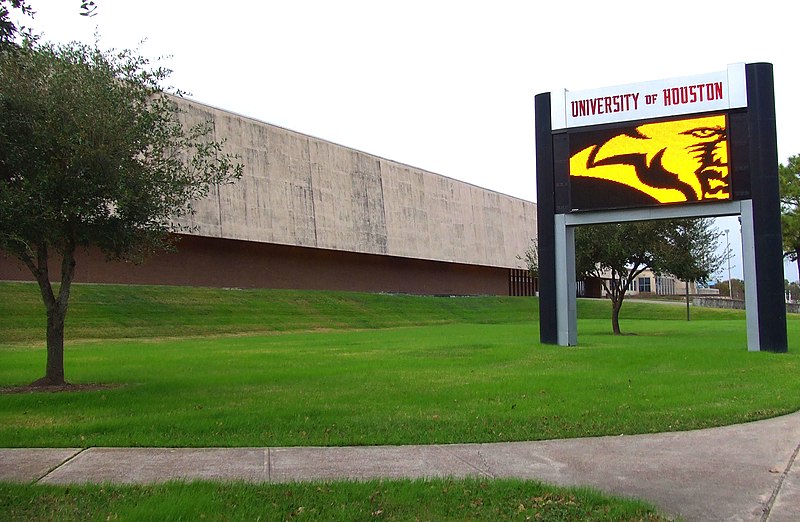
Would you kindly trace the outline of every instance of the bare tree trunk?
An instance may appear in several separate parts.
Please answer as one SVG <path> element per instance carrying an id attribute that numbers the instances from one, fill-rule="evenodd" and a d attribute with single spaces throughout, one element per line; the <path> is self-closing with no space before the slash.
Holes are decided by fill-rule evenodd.
<path id="1" fill-rule="evenodd" d="M 621 307 L 622 301 L 618 298 L 612 301 L 612 329 L 614 335 L 622 335 L 619 324 L 619 314 Z"/>
<path id="2" fill-rule="evenodd" d="M 619 324 L 619 315 L 629 283 L 629 281 L 622 281 L 618 286 L 617 291 L 612 297 L 612 329 L 614 335 L 622 335 L 622 333 Z"/>
<path id="3" fill-rule="evenodd" d="M 35 263 L 29 256 L 22 259 L 33 273 L 39 286 L 47 314 L 47 355 L 45 375 L 31 384 L 35 386 L 54 386 L 66 384 L 64 368 L 64 328 L 75 265 L 74 254 L 75 246 L 74 242 L 68 242 L 64 249 L 61 266 L 61 281 L 58 296 L 54 294 L 49 275 L 48 261 L 49 253 L 46 244 L 39 245 L 37 249 L 37 258 Z"/>
<path id="4" fill-rule="evenodd" d="M 45 376 L 39 379 L 32 384 L 36 386 L 44 386 L 61 385 L 66 384 L 64 370 L 64 332 L 65 314 L 61 314 L 56 305 L 47 311 L 47 355 Z"/>

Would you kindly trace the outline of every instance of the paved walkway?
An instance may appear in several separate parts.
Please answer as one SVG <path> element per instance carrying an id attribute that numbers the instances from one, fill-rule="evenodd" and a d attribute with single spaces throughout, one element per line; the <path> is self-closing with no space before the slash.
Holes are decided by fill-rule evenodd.
<path id="1" fill-rule="evenodd" d="M 687 432 L 512 443 L 374 447 L 220 448 L 105 448 L 73 449 L 0 449 L 0 480 L 60 484 L 88 482 L 145 483 L 174 479 L 239 480 L 276 483 L 289 481 L 452 476 L 516 477 L 563 485 L 585 485 L 613 494 L 645 499 L 670 514 L 694 520 L 800 521 L 800 412 L 782 417 L 734 426 Z"/>

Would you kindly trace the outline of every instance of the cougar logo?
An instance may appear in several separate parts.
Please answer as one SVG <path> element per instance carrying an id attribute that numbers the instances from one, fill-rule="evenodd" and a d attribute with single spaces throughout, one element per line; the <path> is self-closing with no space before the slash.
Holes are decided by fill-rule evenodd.
<path id="1" fill-rule="evenodd" d="M 615 193 L 624 194 L 639 193 L 658 203 L 671 203 L 721 199 L 731 199 L 726 120 L 723 114 L 705 117 L 653 123 L 616 131 L 598 131 L 592 144 L 570 154 L 570 176 L 573 181 L 583 178 L 592 178 L 597 182 L 611 182 L 625 186 L 603 191 L 606 195 Z M 606 202 L 607 206 L 615 206 L 621 202 Z M 589 183 L 590 187 L 597 187 L 599 183 Z"/>

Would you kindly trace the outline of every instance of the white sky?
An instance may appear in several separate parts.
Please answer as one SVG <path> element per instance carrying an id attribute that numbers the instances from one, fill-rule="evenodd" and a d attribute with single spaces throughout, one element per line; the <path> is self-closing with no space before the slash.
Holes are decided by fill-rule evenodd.
<path id="1" fill-rule="evenodd" d="M 171 56 L 162 62 L 174 71 L 170 83 L 204 103 L 524 199 L 535 201 L 534 95 L 562 88 L 577 90 L 725 70 L 729 62 L 773 62 L 775 75 L 779 161 L 800 153 L 800 104 L 794 98 L 800 79 L 796 25 L 800 15 L 800 3 L 792 1 L 672 1 L 664 2 L 572 0 L 566 2 L 438 0 L 277 0 L 225 2 L 198 0 L 100 0 L 95 18 L 79 17 L 79 0 L 31 0 L 37 15 L 28 24 L 50 41 L 93 40 L 97 30 L 102 48 L 137 48 L 145 57 Z M 727 218 L 719 227 L 728 230 L 738 257 L 732 261 L 732 277 L 741 277 L 739 226 L 735 218 Z M 797 269 L 791 266 L 786 278 L 797 280 Z"/>

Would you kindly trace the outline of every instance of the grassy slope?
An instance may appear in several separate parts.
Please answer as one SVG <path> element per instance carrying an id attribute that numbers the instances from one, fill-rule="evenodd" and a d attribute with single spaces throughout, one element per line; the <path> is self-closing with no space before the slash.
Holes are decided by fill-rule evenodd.
<path id="1" fill-rule="evenodd" d="M 743 314 L 731 311 L 693 310 L 693 322 L 683 321 L 685 310 L 678 306 L 629 303 L 623 309 L 623 329 L 638 335 L 616 337 L 609 335 L 608 302 L 580 302 L 579 348 L 539 346 L 534 300 L 521 298 L 440 298 L 308 292 L 236 291 L 143 287 L 78 286 L 69 331 L 85 340 L 71 342 L 67 351 L 67 376 L 75 382 L 111 382 L 125 385 L 115 389 L 83 393 L 0 395 L 0 446 L 256 446 L 431 443 L 539 439 L 676 430 L 726 424 L 781 414 L 800 408 L 800 359 L 794 346 L 788 354 L 746 353 Z M 0 385 L 21 384 L 37 378 L 43 366 L 35 291 L 31 285 L 0 285 L 1 304 L 0 317 Z M 214 336 L 221 333 L 290 331 L 291 335 Z M 796 339 L 800 322 L 790 319 L 790 339 Z M 207 337 L 163 339 L 200 332 Z"/>
<path id="2" fill-rule="evenodd" d="M 197 336 L 331 329 L 376 328 L 462 323 L 479 323 L 488 324 L 534 322 L 538 314 L 538 300 L 508 297 L 435 297 L 337 292 L 304 292 L 281 290 L 250 290 L 152 286 L 74 285 L 67 320 L 67 340 Z M 45 323 L 43 306 L 35 284 L 0 282 L 0 343 L 37 343 L 43 340 Z M 622 317 L 629 319 L 662 318 L 680 320 L 686 317 L 682 306 L 629 302 L 623 306 Z M 600 319 L 611 318 L 608 301 L 578 300 L 578 312 L 581 319 Z M 742 319 L 742 311 L 729 310 L 695 309 L 692 316 L 697 319 Z"/>
<path id="3" fill-rule="evenodd" d="M 280 290 L 252 290 L 151 286 L 74 285 L 67 320 L 67 336 L 69 340 L 194 336 L 334 329 L 375 328 L 451 323 L 490 323 L 530 321 L 538 311 L 538 301 L 529 299 L 482 297 L 461 297 L 457 298 L 335 292 L 303 292 Z M 19 342 L 33 343 L 42 341 L 45 325 L 43 306 L 36 286 L 32 284 L 0 282 L 0 344 Z"/>

